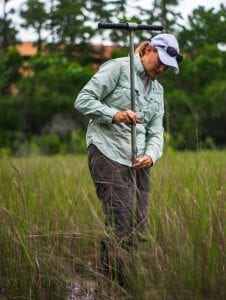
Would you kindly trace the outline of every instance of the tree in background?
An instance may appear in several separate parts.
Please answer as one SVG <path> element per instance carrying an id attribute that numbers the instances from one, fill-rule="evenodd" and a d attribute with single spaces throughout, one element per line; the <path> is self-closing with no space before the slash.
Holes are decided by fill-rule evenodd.
<path id="1" fill-rule="evenodd" d="M 184 53 L 184 60 L 181 66 L 181 71 L 180 76 L 173 78 L 173 74 L 169 74 L 168 78 L 163 79 L 166 90 L 166 97 L 168 105 L 169 118 L 170 122 L 170 132 L 173 138 L 173 146 L 178 149 L 196 149 L 200 147 L 212 147 L 215 145 L 223 147 L 225 144 L 225 135 L 223 132 L 225 127 L 226 111 L 226 98 L 225 94 L 226 88 L 226 52 L 220 50 L 218 43 L 222 43 L 226 44 L 225 9 L 223 11 L 222 6 L 218 12 L 212 9 L 206 10 L 203 6 L 194 10 L 189 18 L 189 27 L 182 30 L 179 35 L 180 43 Z"/>
<path id="2" fill-rule="evenodd" d="M 42 47 L 42 30 L 46 28 L 46 24 L 48 17 L 48 15 L 46 11 L 44 3 L 38 0 L 27 0 L 22 7 L 21 11 L 20 12 L 20 16 L 24 19 L 24 23 L 21 26 L 25 28 L 30 28 L 34 29 L 37 34 L 37 46 L 39 53 Z"/>
<path id="3" fill-rule="evenodd" d="M 86 0 L 86 9 L 87 13 L 89 16 L 89 22 L 92 22 L 92 26 L 96 28 L 97 28 L 97 24 L 100 22 L 110 22 L 111 15 L 111 11 L 109 10 L 107 6 L 108 2 L 107 0 Z M 94 36 L 98 36 L 99 37 L 104 41 L 105 37 L 100 31 L 97 30 L 94 32 Z"/>
<path id="4" fill-rule="evenodd" d="M 107 9 L 110 13 L 110 16 L 109 21 L 113 23 L 126 23 L 131 21 L 131 17 L 128 16 L 128 11 L 131 6 L 130 7 L 129 1 L 125 0 L 110 0 L 105 2 L 107 2 Z M 110 39 L 115 45 L 119 45 L 123 46 L 127 45 L 128 47 L 128 32 L 124 30 L 110 30 L 109 33 Z"/>
<path id="5" fill-rule="evenodd" d="M 174 33 L 178 30 L 179 24 L 179 20 L 182 18 L 180 13 L 177 13 L 175 10 L 179 3 L 179 0 L 155 0 L 151 2 L 150 3 L 150 7 L 146 8 L 138 7 L 137 5 L 136 9 L 137 13 L 136 15 L 136 19 L 138 23 L 156 24 L 160 24 L 163 25 L 163 32 Z M 149 39 L 150 38 L 150 32 L 149 32 L 141 31 L 143 32 L 138 32 L 139 38 L 141 40 Z"/>
<path id="6" fill-rule="evenodd" d="M 118 15 L 122 20 L 116 19 L 114 8 L 119 9 L 120 5 L 125 5 L 126 1 L 89 0 L 83 1 L 61 0 L 51 0 L 43 9 L 49 13 L 46 20 L 43 17 L 43 27 L 47 25 L 54 46 L 53 52 L 45 53 L 45 56 L 38 55 L 25 63 L 30 69 L 30 77 L 20 77 L 19 69 L 20 65 L 17 60 L 17 55 L 14 49 L 1 54 L 0 99 L 1 118 L 0 127 L 0 142 L 4 147 L 8 145 L 14 149 L 18 149 L 18 139 L 33 140 L 34 134 L 38 140 L 44 134 L 59 134 L 59 139 L 64 138 L 61 131 L 53 131 L 57 128 L 69 128 L 68 123 L 72 124 L 71 131 L 76 127 L 84 128 L 87 121 L 73 111 L 73 101 L 81 87 L 85 85 L 91 75 L 90 69 L 93 62 L 93 53 L 88 46 L 91 37 L 103 34 L 100 30 L 94 29 L 99 21 L 109 22 L 126 21 L 134 20 L 138 23 L 153 23 L 152 21 L 146 22 L 151 15 L 151 10 L 147 10 L 148 15 L 142 10 L 133 10 L 135 17 L 131 14 L 130 20 L 125 6 Z M 165 97 L 166 119 L 165 126 L 170 137 L 170 144 L 176 149 L 196 149 L 202 147 L 222 147 L 226 146 L 225 122 L 226 118 L 226 52 L 220 50 L 219 43 L 226 43 L 226 36 L 225 7 L 222 5 L 220 10 L 216 11 L 212 9 L 207 10 L 201 7 L 194 10 L 189 18 L 189 26 L 179 29 L 179 39 L 184 59 L 180 69 L 180 76 L 176 76 L 170 71 L 164 78 L 160 78 L 165 88 Z M 15 98 L 10 94 L 12 83 L 16 84 L 18 93 Z M 58 140 L 55 136 L 50 138 L 56 152 Z M 119 43 L 124 45 L 121 49 L 126 50 L 124 37 L 119 35 Z M 170 8 L 177 1 L 165 1 L 166 8 Z M 127 55 L 128 51 L 124 54 L 116 49 L 112 55 L 116 56 Z M 73 134 L 73 139 L 77 141 L 78 134 Z M 67 7 L 73 8 L 67 14 Z M 129 32 L 125 32 L 126 40 Z M 172 28 L 176 28 L 176 22 Z M 39 140 L 40 146 L 43 140 Z M 48 144 L 45 137 L 44 142 Z M 168 19 L 170 14 L 166 14 Z M 136 36 L 140 33 L 136 31 Z M 61 49 L 61 54 L 57 53 Z"/>
<path id="7" fill-rule="evenodd" d="M 10 1 L 8 0 L 3 0 L 3 15 L 0 19 L 0 48 L 6 51 L 9 47 L 11 44 L 11 46 L 16 44 L 16 37 L 17 31 L 13 25 L 9 15 L 11 15 L 15 13 L 15 10 L 13 9 L 7 10 L 7 3 Z"/>
<path id="8" fill-rule="evenodd" d="M 75 115 L 75 111 L 73 108 L 73 100 L 79 91 L 92 75 L 91 68 L 82 68 L 76 61 L 68 60 L 63 54 L 51 54 L 51 56 L 45 55 L 39 55 L 33 58 L 29 62 L 29 67 L 33 72 L 33 76 L 23 77 L 18 85 L 18 90 L 17 101 L 21 104 L 20 109 L 21 129 L 28 139 L 34 134 L 37 135 L 42 134 L 44 129 L 51 121 L 55 115 L 61 116 L 61 119 L 69 119 L 74 118 L 74 123 L 78 126 L 84 126 L 84 117 L 82 121 L 78 114 Z"/>
<path id="9" fill-rule="evenodd" d="M 57 42 L 57 37 L 56 33 L 57 23 L 56 14 L 55 16 L 56 6 L 57 0 L 50 0 L 50 6 L 48 14 L 48 18 L 47 22 L 46 29 L 50 31 L 51 40 L 51 44 L 53 47 L 54 49 L 54 46 Z"/>
<path id="10" fill-rule="evenodd" d="M 177 28 L 175 28 L 177 24 L 179 19 L 181 19 L 181 14 L 176 12 L 175 13 L 175 9 L 178 5 L 180 0 L 155 0 L 154 2 L 153 15 L 153 22 L 155 22 L 160 21 L 160 22 L 163 26 L 165 32 L 167 32 L 174 33 L 176 29 Z"/>
<path id="11" fill-rule="evenodd" d="M 72 143 L 74 140 L 81 141 L 81 131 L 83 133 L 88 121 L 73 109 L 73 103 L 76 96 L 85 83 L 87 82 L 93 73 L 91 67 L 82 67 L 74 60 L 68 60 L 63 54 L 52 54 L 50 55 L 38 55 L 34 57 L 26 64 L 29 76 L 23 77 L 17 83 L 17 93 L 15 96 L 4 93 L 0 98 L 0 112 L 1 116 L 0 123 L 0 148 L 6 148 L 10 149 L 12 153 L 20 153 L 25 154 L 30 152 L 32 142 L 44 153 L 48 154 L 52 153 L 56 153 L 57 149 L 60 151 L 80 151 L 82 150 Z M 1 60 L 1 70 L 3 75 L 0 79 L 0 87 L 7 74 L 10 64 L 15 67 L 16 60 L 12 54 L 6 61 Z M 3 65 L 7 71 L 3 73 Z M 83 145 L 81 149 L 86 149 Z M 12 49 L 13 53 L 16 49 Z"/>
<path id="12" fill-rule="evenodd" d="M 100 22 L 110 22 L 110 19 L 112 15 L 112 13 L 108 8 L 107 6 L 109 2 L 108 0 L 87 0 L 85 1 L 87 13 L 89 13 L 89 21 L 90 21 L 94 22 L 94 26 L 97 27 L 97 24 Z"/>
<path id="13" fill-rule="evenodd" d="M 96 12 L 92 10 L 92 6 L 89 3 L 93 1 L 81 0 L 77 1 L 67 0 L 57 0 L 52 15 L 54 22 L 55 30 L 56 34 L 57 50 L 61 50 L 67 57 L 72 57 L 77 60 L 80 64 L 86 65 L 90 64 L 93 60 L 92 53 L 95 52 L 92 47 L 90 42 L 92 38 L 96 32 L 96 29 L 93 29 L 92 23 L 94 20 Z"/>
<path id="14" fill-rule="evenodd" d="M 16 86 L 21 78 L 20 70 L 22 63 L 22 59 L 21 57 L 15 48 L 12 48 L 7 51 L 0 50 L 0 117 L 0 148 L 7 147 L 12 148 L 16 137 L 19 131 L 19 122 L 18 111 L 19 107 L 17 99 L 12 94 L 12 88 Z"/>
<path id="15" fill-rule="evenodd" d="M 203 47 L 207 44 L 211 44 L 226 43 L 226 7 L 222 3 L 218 11 L 216 11 L 212 8 L 207 10 L 204 7 L 200 6 L 192 12 L 188 19 L 189 22 L 187 27 L 183 27 L 179 35 L 180 42 L 183 48 L 186 52 L 188 56 L 193 57 L 202 51 L 202 47 Z"/>
<path id="16" fill-rule="evenodd" d="M 11 93 L 11 89 L 12 85 L 17 83 L 21 77 L 21 75 L 19 71 L 21 66 L 22 66 L 22 58 L 19 54 L 17 50 L 14 48 L 12 48 L 6 52 L 1 50 L 0 51 L 0 96 L 4 96 L 12 94 Z"/>
<path id="17" fill-rule="evenodd" d="M 88 16 L 85 15 L 85 0 L 79 0 L 75 1 L 71 0 L 58 0 L 55 13 L 58 25 L 57 32 L 60 43 L 66 43 L 72 44 L 77 43 L 81 43 L 85 42 L 90 39 L 92 35 L 92 30 L 91 32 L 90 26 L 86 26 L 85 23 L 88 19 Z"/>

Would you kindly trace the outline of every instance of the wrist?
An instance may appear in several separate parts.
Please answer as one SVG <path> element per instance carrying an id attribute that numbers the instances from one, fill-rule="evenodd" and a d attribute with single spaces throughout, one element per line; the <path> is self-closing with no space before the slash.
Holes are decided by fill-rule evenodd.
<path id="1" fill-rule="evenodd" d="M 150 167 L 153 166 L 153 161 L 150 155 L 144 155 L 149 158 L 150 166 Z"/>

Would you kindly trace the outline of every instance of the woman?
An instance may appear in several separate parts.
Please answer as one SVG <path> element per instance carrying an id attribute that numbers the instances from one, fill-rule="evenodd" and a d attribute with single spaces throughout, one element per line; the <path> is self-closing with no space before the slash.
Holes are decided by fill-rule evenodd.
<path id="1" fill-rule="evenodd" d="M 134 246 L 134 241 L 139 241 L 140 233 L 147 227 L 150 183 L 149 175 L 151 166 L 161 157 L 163 146 L 163 118 L 164 112 L 163 89 L 157 80 L 158 76 L 164 73 L 169 69 L 173 69 L 175 73 L 179 73 L 179 63 L 182 59 L 176 38 L 170 34 L 159 34 L 152 38 L 150 42 L 144 42 L 137 48 L 134 60 L 135 66 L 135 91 L 136 97 L 135 101 L 136 113 L 130 109 L 130 66 L 129 57 L 118 58 L 104 63 L 96 73 L 80 92 L 75 102 L 75 108 L 85 115 L 90 117 L 86 138 L 88 149 L 89 168 L 96 188 L 97 195 L 101 202 L 105 216 L 105 224 L 108 231 L 112 230 L 116 241 L 128 246 Z M 133 213 L 131 172 L 133 168 L 137 170 L 136 174 L 137 182 L 137 200 L 135 222 Z M 136 123 L 137 158 L 135 162 L 131 162 L 131 123 Z M 107 241 L 102 241 L 102 263 L 109 265 L 109 247 Z"/>

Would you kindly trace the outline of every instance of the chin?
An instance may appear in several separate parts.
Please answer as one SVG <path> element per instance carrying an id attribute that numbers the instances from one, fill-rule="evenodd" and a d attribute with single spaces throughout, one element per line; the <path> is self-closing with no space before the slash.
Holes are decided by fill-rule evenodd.
<path id="1" fill-rule="evenodd" d="M 155 80 L 157 77 L 157 75 L 149 75 L 149 76 L 151 80 Z"/>

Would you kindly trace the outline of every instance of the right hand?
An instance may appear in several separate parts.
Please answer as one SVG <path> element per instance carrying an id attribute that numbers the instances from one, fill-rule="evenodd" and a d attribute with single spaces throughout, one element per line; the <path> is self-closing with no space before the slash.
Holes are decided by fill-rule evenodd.
<path id="1" fill-rule="evenodd" d="M 143 123 L 138 119 L 137 120 L 136 113 L 130 110 L 126 110 L 128 111 L 118 112 L 113 116 L 113 121 L 118 123 L 122 123 L 122 122 L 126 124 L 127 125 L 135 124 L 139 124 Z"/>

